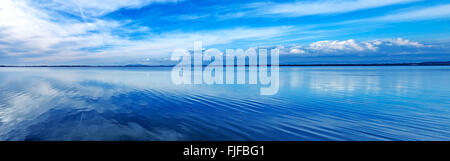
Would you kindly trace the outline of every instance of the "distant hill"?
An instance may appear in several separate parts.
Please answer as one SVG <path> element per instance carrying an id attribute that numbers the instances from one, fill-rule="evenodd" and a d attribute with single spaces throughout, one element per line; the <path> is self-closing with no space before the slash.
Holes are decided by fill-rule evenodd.
<path id="1" fill-rule="evenodd" d="M 445 61 L 441 62 L 429 62 L 411 63 L 381 63 L 357 64 L 359 63 L 351 64 L 289 64 L 279 65 L 282 66 L 424 66 L 443 65 L 450 65 L 450 61 Z"/>

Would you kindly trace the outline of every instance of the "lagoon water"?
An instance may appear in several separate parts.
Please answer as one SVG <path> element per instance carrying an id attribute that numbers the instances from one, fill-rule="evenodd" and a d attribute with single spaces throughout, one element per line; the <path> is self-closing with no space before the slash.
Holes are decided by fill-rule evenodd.
<path id="1" fill-rule="evenodd" d="M 96 68 L 0 68 L 0 140 L 450 140 L 450 66 L 387 66 L 383 67 L 280 67 L 280 87 L 277 95 L 263 96 L 259 94 L 260 85 L 174 85 L 170 78 L 171 68 L 160 67 Z"/>

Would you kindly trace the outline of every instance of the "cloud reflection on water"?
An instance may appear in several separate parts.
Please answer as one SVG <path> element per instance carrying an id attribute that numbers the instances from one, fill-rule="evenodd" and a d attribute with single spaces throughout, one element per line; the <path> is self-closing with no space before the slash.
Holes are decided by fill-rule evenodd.
<path id="1" fill-rule="evenodd" d="M 0 140 L 444 140 L 450 138 L 448 123 L 450 117 L 447 81 L 450 69 L 446 67 L 281 67 L 280 72 L 280 92 L 273 96 L 260 96 L 258 85 L 173 85 L 170 79 L 170 68 L 0 68 Z"/>

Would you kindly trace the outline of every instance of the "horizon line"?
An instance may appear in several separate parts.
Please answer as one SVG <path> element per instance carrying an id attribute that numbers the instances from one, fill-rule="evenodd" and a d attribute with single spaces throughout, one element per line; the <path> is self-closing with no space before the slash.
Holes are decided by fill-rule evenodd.
<path id="1" fill-rule="evenodd" d="M 443 61 L 439 62 L 429 62 L 407 63 L 344 63 L 338 64 L 340 63 L 322 64 L 280 64 L 277 66 L 445 66 L 450 65 L 450 61 Z M 177 65 L 150 65 L 136 64 L 132 64 L 130 65 L 0 65 L 0 67 L 174 67 Z M 224 66 L 273 66 L 269 64 L 267 65 L 221 65 Z M 204 67 L 209 65 L 198 65 Z M 192 66 L 198 66 L 194 65 Z"/>

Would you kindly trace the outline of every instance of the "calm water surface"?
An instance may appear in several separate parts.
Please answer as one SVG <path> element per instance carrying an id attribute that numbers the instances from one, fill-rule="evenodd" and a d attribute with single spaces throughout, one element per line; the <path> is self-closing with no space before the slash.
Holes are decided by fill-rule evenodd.
<path id="1" fill-rule="evenodd" d="M 275 96 L 260 96 L 258 85 L 173 85 L 170 76 L 171 68 L 0 68 L 0 140 L 450 140 L 450 67 L 446 66 L 419 67 L 280 67 L 280 90 Z"/>

